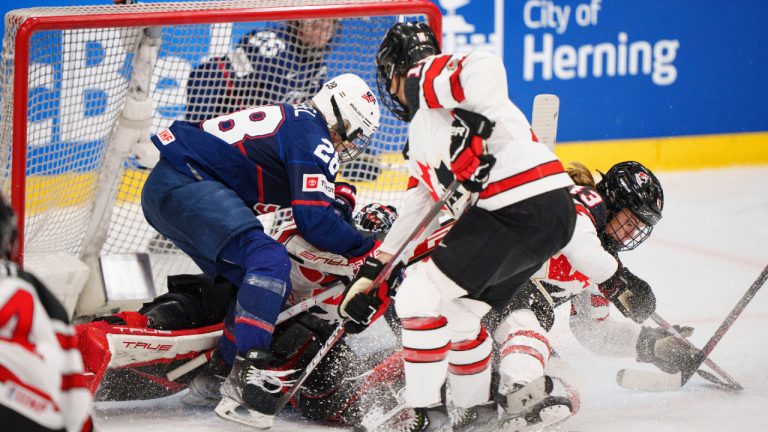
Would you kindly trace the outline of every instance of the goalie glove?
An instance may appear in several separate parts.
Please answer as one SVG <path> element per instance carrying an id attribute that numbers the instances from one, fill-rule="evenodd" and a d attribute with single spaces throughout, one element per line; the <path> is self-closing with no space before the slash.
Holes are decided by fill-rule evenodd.
<path id="1" fill-rule="evenodd" d="M 487 152 L 486 140 L 490 137 L 495 124 L 483 115 L 458 108 L 452 112 L 454 118 L 451 129 L 451 142 L 450 147 L 451 169 L 459 182 L 470 192 L 479 192 L 483 190 L 489 178 L 490 171 L 497 159 Z"/>
<path id="2" fill-rule="evenodd" d="M 354 217 L 354 222 L 358 229 L 374 233 L 387 233 L 390 229 L 398 216 L 397 211 L 394 206 L 375 203 L 371 203 L 362 208 Z"/>
<path id="3" fill-rule="evenodd" d="M 698 365 L 698 350 L 689 346 L 663 329 L 643 326 L 639 335 L 636 347 L 638 362 L 652 363 L 667 373 L 673 374 L 687 370 Z M 692 335 L 693 327 L 673 326 L 681 335 L 688 337 Z"/>
<path id="4" fill-rule="evenodd" d="M 348 318 L 351 322 L 347 324 L 346 330 L 351 333 L 359 333 L 384 313 L 390 304 L 387 281 L 383 281 L 374 292 L 367 293 L 373 282 L 386 265 L 374 257 L 367 257 L 357 274 L 343 294 L 338 310 L 340 318 Z"/>
<path id="5" fill-rule="evenodd" d="M 655 310 L 656 302 L 655 297 L 649 284 L 630 272 L 626 267 L 620 266 L 614 274 L 606 281 L 598 285 L 599 289 L 617 308 L 624 315 L 639 324 L 645 321 Z"/>

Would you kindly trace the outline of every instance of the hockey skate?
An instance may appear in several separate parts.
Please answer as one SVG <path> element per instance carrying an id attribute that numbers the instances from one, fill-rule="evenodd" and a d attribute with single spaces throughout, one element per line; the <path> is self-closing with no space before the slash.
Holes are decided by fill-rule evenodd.
<path id="1" fill-rule="evenodd" d="M 416 408 L 410 411 L 412 415 L 404 425 L 402 430 L 405 432 L 453 432 L 451 420 L 446 409 L 442 404 L 437 406 L 428 408 Z"/>
<path id="2" fill-rule="evenodd" d="M 215 409 L 216 414 L 223 418 L 253 427 L 266 429 L 272 427 L 279 403 L 284 388 L 289 387 L 296 381 L 285 379 L 297 370 L 276 370 L 268 369 L 271 358 L 270 353 L 256 349 L 247 352 L 244 358 L 240 356 L 236 357 L 231 371 L 221 386 L 221 399 Z"/>
<path id="3" fill-rule="evenodd" d="M 230 370 L 229 366 L 224 362 L 216 351 L 208 362 L 189 384 L 188 392 L 180 399 L 184 404 L 195 406 L 206 406 L 215 407 L 221 399 L 220 389 Z"/>
<path id="4" fill-rule="evenodd" d="M 485 404 L 466 409 L 460 408 L 456 408 L 450 411 L 451 418 L 454 432 L 491 432 L 499 430 L 498 414 L 495 402 Z"/>
<path id="5" fill-rule="evenodd" d="M 499 402 L 499 413 L 500 421 L 499 430 L 511 432 L 536 431 L 561 422 L 577 412 L 579 404 L 578 397 L 573 389 L 558 378 L 553 378 L 545 375 L 526 384 L 516 383 L 510 391 Z"/>

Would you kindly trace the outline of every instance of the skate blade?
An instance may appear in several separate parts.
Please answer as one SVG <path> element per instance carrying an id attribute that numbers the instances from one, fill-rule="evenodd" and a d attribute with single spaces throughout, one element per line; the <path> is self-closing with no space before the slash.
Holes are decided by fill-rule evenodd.
<path id="1" fill-rule="evenodd" d="M 265 429 L 271 428 L 274 422 L 274 416 L 261 413 L 248 409 L 240 403 L 224 395 L 218 404 L 215 409 L 216 414 L 222 418 L 252 427 L 256 428 Z M 245 412 L 249 415 L 245 415 L 240 412 Z"/>

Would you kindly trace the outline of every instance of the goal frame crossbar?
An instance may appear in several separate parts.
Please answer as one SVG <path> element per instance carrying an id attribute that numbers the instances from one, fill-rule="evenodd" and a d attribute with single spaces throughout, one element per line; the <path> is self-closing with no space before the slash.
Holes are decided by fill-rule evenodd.
<path id="1" fill-rule="evenodd" d="M 27 128 L 28 108 L 26 96 L 29 90 L 29 49 L 32 37 L 36 32 L 50 30 L 66 30 L 96 28 L 125 28 L 193 24 L 212 24 L 228 22 L 240 22 L 274 20 L 287 20 L 307 18 L 345 18 L 362 16 L 374 16 L 397 15 L 424 15 L 439 39 L 442 34 L 442 16 L 438 7 L 428 0 L 392 0 L 365 4 L 327 5 L 314 6 L 309 15 L 306 8 L 301 6 L 228 8 L 178 11 L 124 12 L 124 6 L 108 6 L 101 9 L 112 7 L 122 12 L 118 14 L 101 13 L 73 15 L 30 16 L 19 23 L 14 40 L 13 107 L 12 154 L 10 196 L 12 206 L 17 215 L 18 247 L 15 258 L 18 263 L 23 264 L 24 254 L 24 230 L 26 190 Z"/>

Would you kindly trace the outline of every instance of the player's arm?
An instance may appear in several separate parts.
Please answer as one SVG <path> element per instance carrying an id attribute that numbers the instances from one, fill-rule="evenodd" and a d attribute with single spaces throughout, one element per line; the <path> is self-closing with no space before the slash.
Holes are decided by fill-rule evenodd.
<path id="1" fill-rule="evenodd" d="M 333 205 L 335 196 L 334 180 L 338 167 L 338 158 L 331 142 L 326 138 L 317 138 L 316 134 L 314 138 L 307 138 L 313 148 L 301 150 L 298 146 L 288 153 L 286 161 L 291 188 L 293 216 L 299 231 L 304 239 L 319 249 L 349 257 L 361 256 L 373 247 L 374 239 L 362 236 L 336 212 Z"/>

